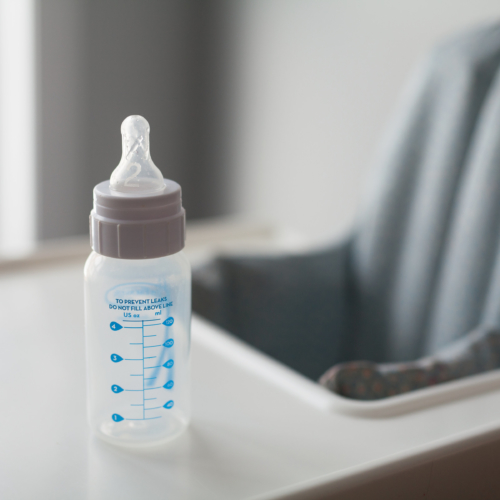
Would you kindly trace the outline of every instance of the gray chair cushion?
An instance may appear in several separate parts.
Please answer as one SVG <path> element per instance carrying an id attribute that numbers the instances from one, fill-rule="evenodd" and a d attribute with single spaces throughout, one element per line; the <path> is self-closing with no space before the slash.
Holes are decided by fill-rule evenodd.
<path id="1" fill-rule="evenodd" d="M 256 347 L 311 378 L 316 379 L 333 363 L 343 360 L 343 344 L 348 327 L 347 322 L 350 316 L 345 292 L 348 251 L 346 244 L 332 249 L 307 255 L 274 257 L 221 257 L 193 274 L 193 309 Z"/>
<path id="2" fill-rule="evenodd" d="M 411 360 L 433 353 L 469 332 L 482 323 L 500 327 L 500 61 L 500 25 L 491 25 L 462 34 L 437 47 L 415 73 L 381 148 L 351 240 L 340 247 L 320 253 L 293 257 L 272 258 L 222 259 L 194 275 L 194 307 L 235 334 L 310 377 L 319 376 L 324 369 L 339 361 L 365 359 L 378 362 Z"/>
<path id="3" fill-rule="evenodd" d="M 403 361 L 429 354 L 451 341 L 464 335 L 478 324 L 493 263 L 500 220 L 498 185 L 500 166 L 497 149 L 500 144 L 500 115 L 496 108 L 499 97 L 500 28 L 495 25 L 461 35 L 436 48 L 414 77 L 397 117 L 386 138 L 362 212 L 353 245 L 353 279 L 358 295 L 360 349 L 357 355 L 378 361 Z"/>
<path id="4" fill-rule="evenodd" d="M 478 374 L 500 368 L 500 330 L 490 326 L 482 325 L 461 339 L 433 355 L 409 362 L 376 364 L 368 361 L 357 361 L 337 364 L 326 372 L 320 379 L 319 383 L 331 391 L 348 398 L 362 400 L 375 400 L 393 396 Z"/>

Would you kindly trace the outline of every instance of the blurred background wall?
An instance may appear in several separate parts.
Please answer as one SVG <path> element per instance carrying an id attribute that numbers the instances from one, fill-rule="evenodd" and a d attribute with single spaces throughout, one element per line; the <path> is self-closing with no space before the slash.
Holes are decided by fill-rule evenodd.
<path id="1" fill-rule="evenodd" d="M 238 210 L 254 217 L 270 217 L 277 225 L 287 225 L 317 241 L 327 240 L 343 232 L 352 224 L 367 169 L 371 163 L 384 128 L 397 104 L 398 96 L 414 66 L 435 43 L 454 32 L 478 23 L 500 21 L 500 3 L 488 0 L 251 0 L 233 3 L 233 36 L 237 44 L 234 72 L 235 87 L 231 117 L 236 133 L 228 147 L 232 148 L 231 165 L 237 169 Z"/>
<path id="2" fill-rule="evenodd" d="M 33 190 L 24 193 L 37 201 L 26 209 L 33 220 L 32 239 L 36 241 L 87 233 L 92 186 L 108 177 L 120 159 L 120 122 L 130 114 L 143 114 L 151 124 L 152 157 L 165 175 L 181 183 L 187 212 L 190 220 L 236 214 L 292 229 L 315 241 L 325 241 L 345 231 L 352 223 L 365 176 L 383 129 L 397 103 L 398 95 L 413 66 L 433 44 L 454 31 L 482 22 L 492 22 L 500 18 L 500 3 L 490 0 L 27 0 L 0 0 L 3 27 L 32 12 L 32 21 L 25 19 L 25 29 L 33 28 L 33 87 L 19 87 L 18 95 L 4 92 L 31 77 L 7 68 L 0 54 L 0 91 L 12 106 L 0 110 L 0 149 L 6 148 L 9 116 L 33 89 L 33 113 L 25 113 L 26 148 L 33 146 L 34 153 L 26 159 L 36 180 Z M 0 53 L 23 55 L 20 36 L 0 36 Z M 12 191 L 1 172 L 6 169 L 5 160 L 0 166 L 0 193 Z M 4 225 L 0 246 L 17 227 Z M 22 4 L 25 14 L 12 14 Z M 6 213 L 5 203 L 0 200 L 0 210 Z"/>
<path id="3" fill-rule="evenodd" d="M 96 183 L 109 178 L 121 155 L 120 123 L 129 114 L 144 114 L 151 126 L 152 157 L 163 173 L 181 183 L 184 189 L 185 206 L 191 218 L 211 217 L 232 211 L 225 193 L 229 189 L 227 165 L 216 152 L 223 135 L 218 132 L 222 124 L 217 110 L 223 106 L 218 91 L 223 85 L 224 52 L 220 47 L 218 3 L 186 0 L 37 0 L 39 171 L 38 236 L 43 239 L 86 233 L 93 189 Z"/>

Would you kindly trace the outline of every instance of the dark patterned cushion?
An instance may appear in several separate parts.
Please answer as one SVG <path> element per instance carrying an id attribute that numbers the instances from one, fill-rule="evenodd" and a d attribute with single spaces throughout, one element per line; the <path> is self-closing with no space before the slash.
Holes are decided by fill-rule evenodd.
<path id="1" fill-rule="evenodd" d="M 500 367 L 500 330 L 494 327 L 480 326 L 458 342 L 432 356 L 426 357 L 413 362 L 380 364 L 364 361 L 358 361 L 339 364 L 327 371 L 320 379 L 320 384 L 340 395 L 348 398 L 362 400 L 374 400 L 396 395 L 495 369 Z"/>

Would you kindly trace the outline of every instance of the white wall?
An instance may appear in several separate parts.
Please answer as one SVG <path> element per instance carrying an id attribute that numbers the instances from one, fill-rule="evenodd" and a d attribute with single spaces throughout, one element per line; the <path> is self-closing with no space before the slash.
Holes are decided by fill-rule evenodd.
<path id="1" fill-rule="evenodd" d="M 36 240 L 35 214 L 36 210 L 35 194 L 36 178 L 36 141 L 35 124 L 36 114 L 35 81 L 35 0 L 0 0 L 0 256 L 9 256 L 27 253 L 32 250 Z"/>
<path id="2" fill-rule="evenodd" d="M 396 99 L 412 67 L 435 42 L 453 32 L 476 23 L 500 18 L 500 2 L 488 0 L 246 0 L 232 3 L 231 28 L 233 41 L 231 106 L 230 161 L 235 171 L 236 186 L 234 197 L 239 211 L 252 217 L 263 218 L 299 231 L 316 240 L 323 240 L 339 233 L 352 223 L 364 178 L 382 131 L 396 103 Z"/>

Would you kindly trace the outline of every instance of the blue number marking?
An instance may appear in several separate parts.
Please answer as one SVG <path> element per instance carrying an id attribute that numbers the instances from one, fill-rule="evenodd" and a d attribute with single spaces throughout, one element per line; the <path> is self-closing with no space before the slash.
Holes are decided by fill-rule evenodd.
<path id="1" fill-rule="evenodd" d="M 115 322 L 111 322 L 110 324 L 110 328 L 114 331 L 117 331 L 123 328 L 121 325 Z"/>
<path id="2" fill-rule="evenodd" d="M 171 359 L 169 360 L 165 363 L 162 365 L 166 368 L 171 368 L 174 364 L 174 360 Z"/>
<path id="3" fill-rule="evenodd" d="M 113 421 L 118 422 L 123 421 L 124 419 L 121 415 L 117 414 L 113 414 L 112 417 Z"/>
<path id="4" fill-rule="evenodd" d="M 123 360 L 124 359 L 120 356 L 116 354 L 112 354 L 111 356 L 111 360 L 116 363 L 117 363 Z"/>
<path id="5" fill-rule="evenodd" d="M 166 404 L 165 402 L 164 408 L 169 409 L 173 407 L 174 406 L 174 402 L 173 400 L 169 400 Z"/>
<path id="6" fill-rule="evenodd" d="M 118 385 L 113 385 L 112 384 L 111 389 L 114 393 L 118 393 L 123 392 L 124 389 L 122 388 Z"/>
<path id="7" fill-rule="evenodd" d="M 171 380 L 167 382 L 163 387 L 166 389 L 172 389 L 174 385 L 174 381 L 172 380 Z"/>
<path id="8" fill-rule="evenodd" d="M 168 339 L 163 345 L 164 347 L 169 348 L 173 346 L 174 344 L 174 339 Z"/>
<path id="9" fill-rule="evenodd" d="M 169 326 L 173 325 L 174 321 L 174 318 L 172 317 L 168 317 L 163 323 L 164 325 Z"/>

